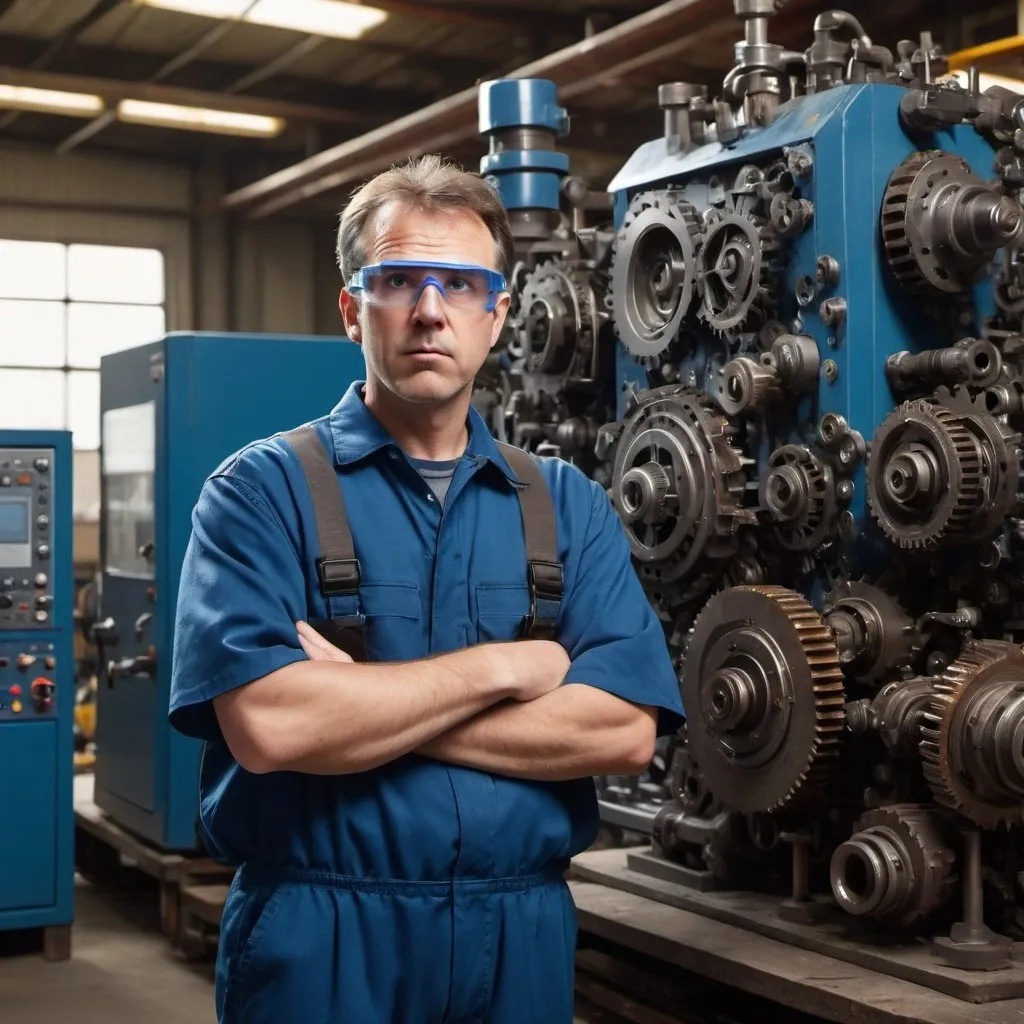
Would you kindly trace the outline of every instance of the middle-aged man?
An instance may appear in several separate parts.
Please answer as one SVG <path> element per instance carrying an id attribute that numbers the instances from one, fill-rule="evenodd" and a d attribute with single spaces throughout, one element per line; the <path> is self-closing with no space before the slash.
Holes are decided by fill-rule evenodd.
<path id="1" fill-rule="evenodd" d="M 333 411 L 303 428 L 254 443 L 226 461 L 206 482 L 197 506 L 180 588 L 171 705 L 174 726 L 206 741 L 200 784 L 203 837 L 214 854 L 239 866 L 222 917 L 216 1000 L 221 1024 L 570 1024 L 576 913 L 562 876 L 570 857 L 592 844 L 598 825 L 592 774 L 641 772 L 651 759 L 659 708 L 673 727 L 682 708 L 665 638 L 633 570 L 625 535 L 604 491 L 571 465 L 498 445 L 469 403 L 475 376 L 498 339 L 507 310 L 513 238 L 498 196 L 483 180 L 428 157 L 382 173 L 357 192 L 341 219 L 338 249 L 344 280 L 340 306 L 348 337 L 364 348 L 367 381 L 350 386 Z M 532 544 L 549 537 L 546 562 Z"/>

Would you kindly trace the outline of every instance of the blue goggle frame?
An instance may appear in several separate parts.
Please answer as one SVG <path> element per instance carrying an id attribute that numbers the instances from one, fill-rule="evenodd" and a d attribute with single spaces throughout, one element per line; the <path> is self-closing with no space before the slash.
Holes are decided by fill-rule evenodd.
<path id="1" fill-rule="evenodd" d="M 500 272 L 477 265 L 428 261 L 406 260 L 402 261 L 387 261 L 362 267 L 353 272 L 347 283 L 348 290 L 353 293 L 368 291 L 368 278 L 407 268 L 430 269 L 441 271 L 458 271 L 483 275 L 487 283 L 488 301 L 485 307 L 486 311 L 493 311 L 496 306 L 499 295 L 507 290 L 506 278 Z M 426 287 L 433 285 L 445 297 L 445 285 L 438 279 L 429 275 L 422 281 L 410 305 L 415 306 Z"/>

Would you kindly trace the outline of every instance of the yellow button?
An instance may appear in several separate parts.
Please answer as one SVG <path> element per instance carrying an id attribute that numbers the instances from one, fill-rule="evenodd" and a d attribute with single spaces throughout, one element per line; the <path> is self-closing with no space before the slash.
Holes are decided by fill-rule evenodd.
<path id="1" fill-rule="evenodd" d="M 23 710 L 23 706 L 22 702 L 18 700 L 14 700 L 11 705 L 12 712 L 16 714 L 21 712 Z"/>

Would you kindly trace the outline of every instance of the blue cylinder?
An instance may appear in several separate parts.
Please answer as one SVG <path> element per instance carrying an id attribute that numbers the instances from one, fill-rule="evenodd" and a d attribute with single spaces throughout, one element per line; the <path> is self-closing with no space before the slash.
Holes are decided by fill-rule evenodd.
<path id="1" fill-rule="evenodd" d="M 505 79 L 482 83 L 478 91 L 479 131 L 490 138 L 491 151 L 481 161 L 480 172 L 500 194 L 505 209 L 559 209 L 560 185 L 569 168 L 568 156 L 553 149 L 555 137 L 567 134 L 569 125 L 567 111 L 558 104 L 555 82 L 543 79 Z"/>

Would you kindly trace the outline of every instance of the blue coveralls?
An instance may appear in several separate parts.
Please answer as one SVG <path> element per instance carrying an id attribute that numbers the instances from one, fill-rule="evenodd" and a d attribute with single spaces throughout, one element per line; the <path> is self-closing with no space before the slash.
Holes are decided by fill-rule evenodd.
<path id="1" fill-rule="evenodd" d="M 180 582 L 170 714 L 177 729 L 206 740 L 201 777 L 201 830 L 214 855 L 239 866 L 223 912 L 215 998 L 220 1024 L 568 1024 L 571 1020 L 576 913 L 562 875 L 570 857 L 593 843 L 599 821 L 592 779 L 552 783 L 517 780 L 410 755 L 367 773 L 330 777 L 287 772 L 252 775 L 235 763 L 219 731 L 211 700 L 303 657 L 294 623 L 354 612 L 353 597 L 324 599 L 318 586 L 313 508 L 301 465 L 280 436 L 252 444 L 223 464 L 203 486 Z M 361 594 L 370 660 L 408 661 L 486 641 L 513 640 L 528 608 L 525 544 L 514 475 L 476 410 L 469 411 L 469 443 L 455 470 L 443 509 L 397 445 L 366 408 L 358 381 L 315 426 L 335 461 L 362 571 Z M 604 491 L 568 463 L 548 458 L 541 466 L 554 498 L 564 579 L 558 636 L 573 660 L 566 682 L 584 683 L 665 712 L 662 724 L 675 729 L 682 711 L 677 682 L 662 631 L 631 566 L 625 535 Z"/>

